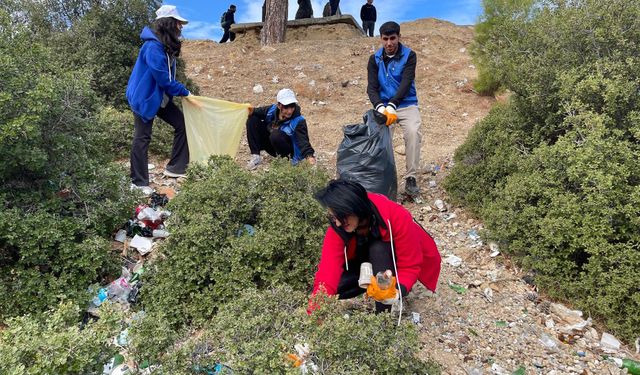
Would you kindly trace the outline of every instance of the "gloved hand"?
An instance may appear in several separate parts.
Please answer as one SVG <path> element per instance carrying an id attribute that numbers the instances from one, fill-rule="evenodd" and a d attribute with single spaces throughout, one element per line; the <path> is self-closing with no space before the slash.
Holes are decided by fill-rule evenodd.
<path id="1" fill-rule="evenodd" d="M 398 118 L 397 113 L 394 106 L 390 105 L 387 105 L 384 110 L 383 114 L 387 117 L 386 125 L 389 126 L 396 122 Z"/>
<path id="2" fill-rule="evenodd" d="M 381 103 L 377 105 L 375 109 L 379 112 L 379 113 L 384 114 L 385 109 L 385 105 Z"/>
<path id="3" fill-rule="evenodd" d="M 184 97 L 187 102 L 192 105 L 198 109 L 202 109 L 202 105 L 195 99 L 195 96 L 190 93 L 185 97 Z"/>
<path id="4" fill-rule="evenodd" d="M 380 289 L 375 276 L 372 276 L 370 285 L 367 288 L 366 295 L 375 299 L 375 300 L 384 304 L 390 305 L 394 303 L 398 298 L 398 292 L 396 288 L 396 280 L 395 276 L 392 276 L 390 286 L 386 289 Z"/>
<path id="5" fill-rule="evenodd" d="M 252 115 L 254 111 L 254 107 L 250 105 L 249 106 L 247 109 L 248 111 L 248 115 L 250 116 Z"/>

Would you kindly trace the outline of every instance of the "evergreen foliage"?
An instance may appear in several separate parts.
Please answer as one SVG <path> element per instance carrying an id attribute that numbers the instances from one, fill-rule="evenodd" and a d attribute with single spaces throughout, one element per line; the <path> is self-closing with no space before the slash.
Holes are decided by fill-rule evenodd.
<path id="1" fill-rule="evenodd" d="M 295 344 L 308 344 L 311 352 L 309 358 L 325 374 L 440 374 L 440 369 L 434 362 L 419 358 L 416 354 L 419 348 L 418 334 L 414 325 L 405 321 L 398 328 L 396 317 L 389 314 L 375 314 L 361 309 L 347 310 L 334 298 L 326 297 L 319 298 L 320 309 L 308 316 L 306 310 L 308 294 L 285 285 L 263 289 L 248 288 L 233 299 L 221 306 L 214 318 L 201 330 L 160 357 L 146 346 L 146 337 L 133 343 L 139 360 L 150 357 L 162 364 L 160 372 L 174 374 L 192 374 L 194 369 L 210 368 L 219 363 L 231 367 L 236 374 L 300 374 L 300 368 L 294 367 L 294 361 L 288 358 L 288 354 L 296 354 Z"/>
<path id="2" fill-rule="evenodd" d="M 71 375 L 102 374 L 103 366 L 116 352 L 115 347 L 109 344 L 111 338 L 119 331 L 119 315 L 108 309 L 105 303 L 101 319 L 96 322 L 90 322 L 81 328 L 78 322 L 80 315 L 80 307 L 69 303 L 62 303 L 56 309 L 43 314 L 22 316 L 8 321 L 8 327 L 0 332 L 0 374 L 12 375 L 67 374 Z"/>
<path id="3" fill-rule="evenodd" d="M 495 108 L 474 130 L 465 144 L 456 151 L 456 164 L 445 184 L 450 194 L 459 202 L 467 205 L 486 221 L 488 237 L 499 241 L 506 252 L 518 255 L 524 264 L 535 273 L 537 283 L 554 297 L 571 300 L 588 314 L 603 319 L 614 332 L 627 339 L 639 336 L 640 282 L 640 220 L 640 172 L 637 166 L 640 154 L 639 122 L 640 104 L 638 93 L 640 89 L 640 1 L 540 1 L 533 4 L 525 16 L 516 12 L 493 23 L 479 41 L 485 54 L 485 66 L 513 94 L 509 103 Z"/>
<path id="4" fill-rule="evenodd" d="M 238 295 L 241 291 L 250 287 L 264 288 L 272 285 L 287 284 L 297 290 L 307 290 L 319 257 L 320 247 L 326 226 L 324 212 L 313 197 L 313 193 L 326 183 L 328 178 L 325 174 L 304 165 L 293 167 L 285 160 L 275 160 L 267 173 L 253 174 L 241 169 L 229 158 L 213 157 L 207 165 L 195 165 L 189 169 L 189 179 L 184 183 L 182 193 L 171 201 L 169 209 L 173 212 L 170 224 L 172 235 L 161 249 L 162 260 L 154 264 L 142 295 L 145 311 L 150 314 L 163 313 L 172 326 L 179 327 L 186 323 L 201 323 L 215 314 L 219 305 Z M 244 225 L 252 225 L 256 232 L 251 235 Z"/>

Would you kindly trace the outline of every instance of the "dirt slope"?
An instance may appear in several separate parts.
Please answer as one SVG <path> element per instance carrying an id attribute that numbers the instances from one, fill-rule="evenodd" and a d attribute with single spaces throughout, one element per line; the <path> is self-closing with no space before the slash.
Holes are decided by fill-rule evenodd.
<path id="1" fill-rule="evenodd" d="M 522 365 L 528 374 L 616 374 L 621 372 L 600 358 L 599 333 L 588 329 L 563 343 L 558 340 L 558 331 L 548 310 L 549 303 L 536 298 L 532 288 L 521 280 L 521 275 L 500 255 L 491 258 L 489 246 L 470 238 L 482 225 L 459 208 L 451 207 L 445 213 L 435 209 L 435 199 L 448 199 L 439 186 L 454 152 L 477 121 L 485 116 L 496 100 L 472 93 L 469 82 L 477 75 L 467 49 L 473 38 L 473 29 L 433 19 L 424 19 L 402 25 L 402 41 L 418 53 L 417 84 L 423 125 L 422 170 L 418 178 L 423 194 L 424 203 L 406 205 L 438 241 L 443 257 L 453 253 L 462 259 L 462 264 L 454 267 L 444 262 L 437 296 L 433 296 L 421 286 L 415 288 L 407 302 L 406 310 L 420 313 L 424 354 L 442 363 L 447 374 L 510 374 Z M 224 45 L 208 41 L 187 41 L 183 47 L 183 56 L 187 63 L 187 75 L 201 87 L 201 95 L 260 106 L 273 103 L 277 91 L 284 87 L 294 88 L 309 126 L 311 142 L 317 152 L 319 164 L 335 172 L 335 152 L 342 137 L 342 125 L 360 122 L 363 113 L 371 107 L 366 94 L 366 67 L 369 56 L 380 46 L 377 38 L 331 39 L 336 30 L 319 30 L 326 33 L 326 41 L 305 40 L 265 48 L 246 40 Z M 237 161 L 244 165 L 249 155 L 245 137 Z M 449 287 L 449 282 L 468 288 L 464 294 L 459 294 Z M 397 153 L 404 149 L 399 131 L 394 141 Z M 404 157 L 397 154 L 399 176 L 404 170 Z M 265 90 L 257 95 L 253 89 L 258 83 Z M 432 166 L 444 166 L 437 174 L 431 174 Z M 584 357 L 577 356 L 575 352 L 584 352 Z"/>

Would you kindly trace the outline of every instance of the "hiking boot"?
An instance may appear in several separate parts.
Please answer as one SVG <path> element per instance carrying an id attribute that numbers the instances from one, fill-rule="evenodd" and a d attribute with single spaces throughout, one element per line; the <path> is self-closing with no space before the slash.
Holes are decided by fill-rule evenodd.
<path id="1" fill-rule="evenodd" d="M 252 154 L 251 157 L 252 158 L 248 161 L 247 166 L 246 168 L 249 170 L 253 170 L 257 168 L 261 163 L 262 162 L 262 158 L 260 155 Z"/>
<path id="2" fill-rule="evenodd" d="M 415 177 L 408 177 L 405 182 L 405 194 L 406 194 L 413 197 L 419 195 L 420 191 L 419 186 L 418 188 L 417 183 Z"/>
<path id="3" fill-rule="evenodd" d="M 146 197 L 150 196 L 155 190 L 149 186 L 138 186 L 134 184 L 131 184 L 130 189 L 132 191 L 139 191 Z"/>
<path id="4" fill-rule="evenodd" d="M 167 177 L 174 178 L 182 178 L 186 177 L 186 173 L 176 173 L 172 172 L 167 169 L 166 168 L 163 172 L 163 175 Z"/>

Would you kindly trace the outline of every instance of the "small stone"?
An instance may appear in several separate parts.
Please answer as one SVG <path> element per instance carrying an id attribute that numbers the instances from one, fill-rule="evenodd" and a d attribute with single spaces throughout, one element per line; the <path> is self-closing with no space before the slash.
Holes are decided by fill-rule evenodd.
<path id="1" fill-rule="evenodd" d="M 256 84 L 253 88 L 253 92 L 256 94 L 260 94 L 264 92 L 262 85 L 258 84 Z"/>

